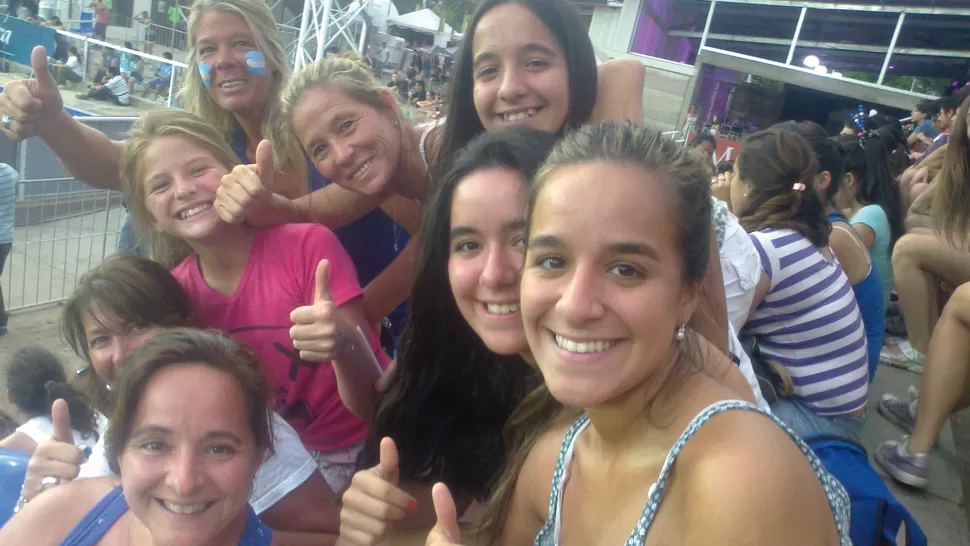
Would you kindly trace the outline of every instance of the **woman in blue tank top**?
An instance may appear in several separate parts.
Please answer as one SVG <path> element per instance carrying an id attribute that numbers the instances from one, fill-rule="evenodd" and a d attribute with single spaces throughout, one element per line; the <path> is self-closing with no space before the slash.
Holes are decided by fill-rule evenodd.
<path id="1" fill-rule="evenodd" d="M 117 391 L 118 403 L 107 432 L 107 459 L 118 478 L 89 478 L 56 487 L 30 502 L 0 530 L 0 544 L 43 546 L 94 546 L 100 544 L 177 544 L 181 546 L 270 546 L 272 532 L 260 521 L 247 502 L 256 471 L 272 447 L 270 389 L 254 356 L 227 335 L 210 331 L 176 329 L 155 336 L 130 357 Z M 54 414 L 67 411 L 60 400 L 53 407 Z M 70 435 L 70 430 L 54 433 Z"/>

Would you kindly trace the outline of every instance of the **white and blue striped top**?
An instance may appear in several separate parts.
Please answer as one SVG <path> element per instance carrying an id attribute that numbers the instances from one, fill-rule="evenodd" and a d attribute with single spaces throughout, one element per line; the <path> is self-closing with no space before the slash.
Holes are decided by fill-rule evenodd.
<path id="1" fill-rule="evenodd" d="M 851 286 L 840 264 L 834 256 L 831 262 L 802 233 L 789 229 L 768 229 L 751 233 L 750 237 L 760 256 L 762 267 L 770 281 L 770 291 L 760 305 L 750 315 L 743 331 L 756 337 L 763 357 L 783 365 L 791 375 L 794 386 L 794 397 L 818 414 L 832 416 L 853 412 L 865 406 L 868 396 L 867 342 L 862 317 Z"/>

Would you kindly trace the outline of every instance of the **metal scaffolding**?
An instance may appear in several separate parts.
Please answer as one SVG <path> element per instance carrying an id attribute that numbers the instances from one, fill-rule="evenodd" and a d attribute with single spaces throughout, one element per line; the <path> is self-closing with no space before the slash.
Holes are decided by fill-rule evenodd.
<path id="1" fill-rule="evenodd" d="M 368 24 L 366 11 L 371 0 L 355 0 L 344 5 L 338 0 L 305 0 L 294 58 L 294 71 L 323 57 L 327 48 L 333 45 L 346 49 L 350 48 L 363 56 L 366 41 Z"/>

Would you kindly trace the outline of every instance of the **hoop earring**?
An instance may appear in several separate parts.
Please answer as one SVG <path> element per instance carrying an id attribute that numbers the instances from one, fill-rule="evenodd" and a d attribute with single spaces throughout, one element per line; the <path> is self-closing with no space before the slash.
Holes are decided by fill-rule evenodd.
<path id="1" fill-rule="evenodd" d="M 678 342 L 680 342 L 684 340 L 686 336 L 686 332 L 685 327 L 683 324 L 677 331 L 675 337 Z"/>

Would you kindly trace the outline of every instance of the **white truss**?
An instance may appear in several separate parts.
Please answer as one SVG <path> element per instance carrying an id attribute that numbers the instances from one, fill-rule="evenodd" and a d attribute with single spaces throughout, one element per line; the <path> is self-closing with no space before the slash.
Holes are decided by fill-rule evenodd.
<path id="1" fill-rule="evenodd" d="M 341 0 L 305 0 L 294 58 L 294 71 L 323 57 L 326 49 L 333 45 L 346 49 L 352 49 L 363 56 L 367 32 L 366 12 L 371 0 L 354 0 L 341 6 Z"/>

